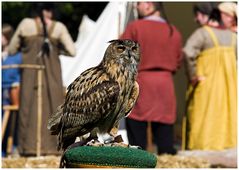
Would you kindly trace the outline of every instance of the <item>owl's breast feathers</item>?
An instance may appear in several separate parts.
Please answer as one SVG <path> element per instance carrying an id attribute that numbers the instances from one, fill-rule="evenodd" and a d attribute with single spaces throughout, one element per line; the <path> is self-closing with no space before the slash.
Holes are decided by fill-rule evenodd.
<path id="1" fill-rule="evenodd" d="M 115 110 L 114 115 L 112 115 L 112 127 L 114 122 L 115 123 L 116 123 L 121 119 L 129 114 L 133 107 L 138 97 L 139 93 L 139 87 L 137 82 L 135 81 L 137 73 L 137 70 L 131 69 L 133 67 L 127 66 L 131 64 L 125 65 L 121 65 L 118 63 L 113 61 L 109 63 L 108 64 L 106 68 L 106 72 L 110 75 L 112 79 L 117 82 L 120 88 L 119 94 L 116 107 Z"/>

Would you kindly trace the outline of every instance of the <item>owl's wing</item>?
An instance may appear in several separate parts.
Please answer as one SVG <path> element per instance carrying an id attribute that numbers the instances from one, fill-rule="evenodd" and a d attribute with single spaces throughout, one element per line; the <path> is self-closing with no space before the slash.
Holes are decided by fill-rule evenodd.
<path id="1" fill-rule="evenodd" d="M 126 118 L 128 115 L 129 115 L 133 108 L 139 96 L 139 86 L 137 82 L 135 80 L 134 85 L 130 93 L 129 100 L 127 104 L 125 115 Z"/>
<path id="2" fill-rule="evenodd" d="M 117 82 L 108 81 L 104 81 L 99 83 L 86 91 L 82 93 L 80 88 L 76 86 L 71 86 L 68 90 L 65 103 L 64 105 L 62 121 L 63 131 L 62 137 L 64 138 L 83 135 L 91 131 L 101 119 L 105 118 L 109 113 L 113 112 L 116 106 L 117 100 L 119 93 L 119 86 Z"/>

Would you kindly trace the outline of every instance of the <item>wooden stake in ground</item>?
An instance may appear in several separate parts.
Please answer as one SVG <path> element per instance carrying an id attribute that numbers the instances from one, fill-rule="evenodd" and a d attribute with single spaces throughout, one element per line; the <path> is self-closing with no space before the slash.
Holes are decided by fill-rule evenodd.
<path id="1" fill-rule="evenodd" d="M 42 117 L 42 74 L 43 70 L 39 69 L 38 71 L 37 69 L 38 86 L 37 95 L 37 100 L 38 98 L 37 103 L 38 107 L 37 108 L 37 148 L 36 146 L 37 150 L 37 157 L 41 156 L 40 155 L 41 147 L 41 133 Z"/>

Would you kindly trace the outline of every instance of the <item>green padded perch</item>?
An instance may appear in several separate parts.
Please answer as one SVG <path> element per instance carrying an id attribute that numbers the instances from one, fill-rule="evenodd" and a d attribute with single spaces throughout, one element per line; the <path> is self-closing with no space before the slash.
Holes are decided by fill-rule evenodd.
<path id="1" fill-rule="evenodd" d="M 140 149 L 129 148 L 123 147 L 116 147 L 102 146 L 98 147 L 92 146 L 79 146 L 81 147 L 76 147 L 68 150 L 65 152 L 64 159 L 66 168 L 155 168 L 157 161 L 157 157 L 154 155 L 150 153 Z"/>

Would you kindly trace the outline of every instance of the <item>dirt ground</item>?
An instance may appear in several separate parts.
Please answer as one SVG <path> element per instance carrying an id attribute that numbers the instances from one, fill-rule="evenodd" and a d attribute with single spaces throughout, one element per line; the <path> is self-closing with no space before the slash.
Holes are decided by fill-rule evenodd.
<path id="1" fill-rule="evenodd" d="M 35 158 L 37 157 L 27 158 L 22 158 L 24 157 L 18 158 L 3 158 L 2 161 L 2 168 L 58 168 L 59 166 L 60 157 L 50 156 L 46 156 L 48 157 L 43 157 Z M 156 168 L 206 168 L 210 167 L 209 163 L 206 161 L 201 159 L 195 158 L 191 158 L 183 156 L 182 156 L 181 156 L 161 155 L 163 156 L 158 156 L 158 160 Z"/>
<path id="2" fill-rule="evenodd" d="M 215 167 L 232 168 L 237 168 L 237 148 L 232 148 L 234 149 L 228 149 L 220 151 L 204 151 L 200 150 L 188 151 L 180 151 L 178 152 L 178 156 L 196 157 L 199 158 L 203 159 L 207 161 L 211 164 L 211 167 Z"/>

